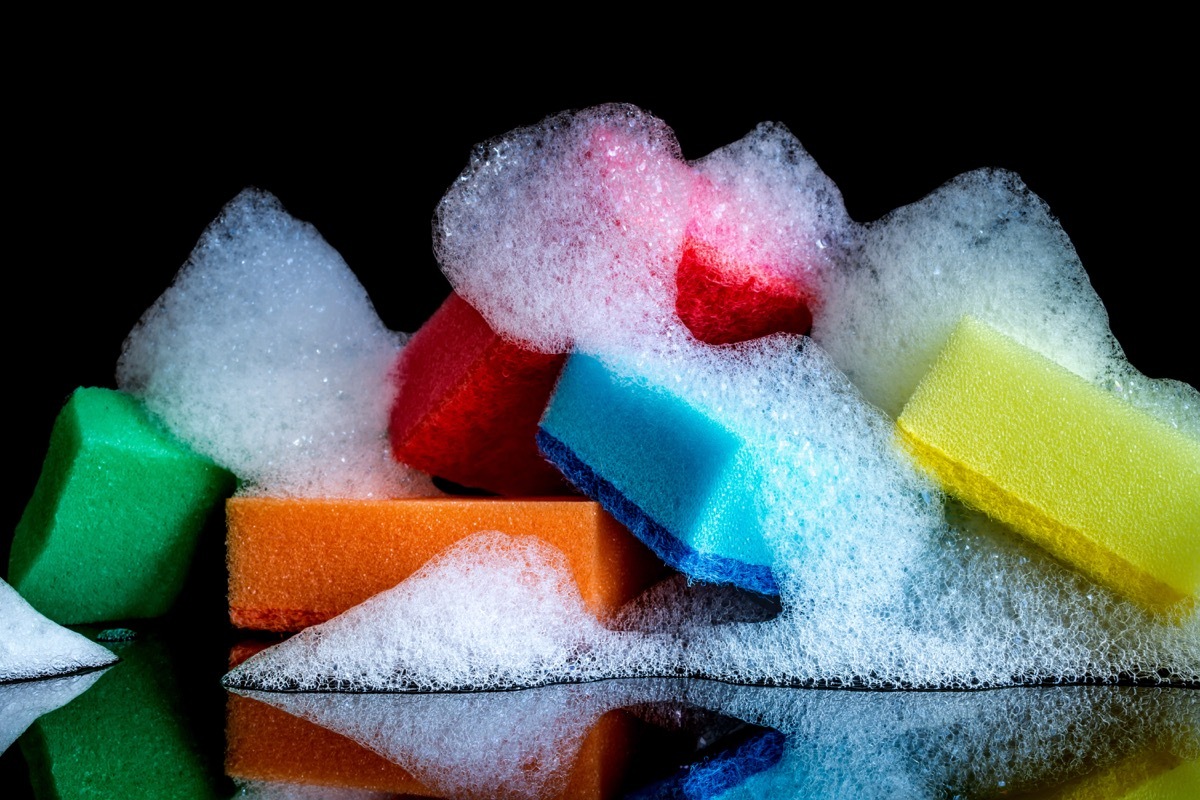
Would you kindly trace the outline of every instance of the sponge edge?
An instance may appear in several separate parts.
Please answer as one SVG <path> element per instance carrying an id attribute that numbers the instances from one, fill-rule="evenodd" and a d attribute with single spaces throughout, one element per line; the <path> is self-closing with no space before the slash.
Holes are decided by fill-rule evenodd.
<path id="1" fill-rule="evenodd" d="M 1200 444 L 978 321 L 965 316 L 896 422 L 909 451 L 955 496 L 1012 526 L 1061 560 L 1153 611 L 1194 607 L 1200 586 Z"/>
<path id="2" fill-rule="evenodd" d="M 41 476 L 16 530 L 10 558 L 10 578 L 15 588 L 37 609 L 59 623 L 69 624 L 161 615 L 169 609 L 183 584 L 196 541 L 212 506 L 232 489 L 233 476 L 171 437 L 149 417 L 137 399 L 108 389 L 83 388 L 76 390 L 56 420 Z"/>

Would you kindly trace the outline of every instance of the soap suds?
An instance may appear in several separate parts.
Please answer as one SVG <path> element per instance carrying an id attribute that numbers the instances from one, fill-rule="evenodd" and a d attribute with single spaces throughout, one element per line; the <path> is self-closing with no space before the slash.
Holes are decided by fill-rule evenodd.
<path id="1" fill-rule="evenodd" d="M 0 683 L 38 679 L 97 669 L 114 663 L 119 659 L 107 649 L 53 622 L 38 612 L 5 581 L 0 580 Z"/>
<path id="2" fill-rule="evenodd" d="M 426 478 L 391 460 L 386 432 L 395 387 L 391 376 L 403 339 L 383 326 L 364 290 L 339 254 L 309 225 L 292 218 L 272 195 L 248 188 L 230 202 L 203 235 L 172 285 L 144 315 L 127 339 L 117 369 L 118 387 L 137 396 L 173 433 L 238 476 L 245 492 L 282 496 L 384 497 L 434 493 Z"/>

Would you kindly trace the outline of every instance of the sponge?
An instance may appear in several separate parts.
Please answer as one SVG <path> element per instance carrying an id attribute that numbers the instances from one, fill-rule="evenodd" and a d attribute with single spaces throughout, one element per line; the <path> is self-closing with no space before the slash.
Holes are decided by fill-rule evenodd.
<path id="1" fill-rule="evenodd" d="M 942 481 L 949 492 L 1018 530 L 1063 561 L 1152 610 L 1163 610 L 1180 602 L 1193 606 L 1200 586 L 1200 443 L 1103 391 L 1041 355 L 970 317 L 964 317 L 897 420 L 899 431 L 919 462 Z"/>
<path id="2" fill-rule="evenodd" d="M 689 203 L 692 212 L 677 273 L 676 313 L 697 340 L 711 344 L 733 343 L 778 332 L 807 333 L 821 299 L 821 276 L 833 266 L 833 256 L 851 225 L 837 188 L 784 125 L 764 123 L 742 138 L 691 164 L 695 177 Z"/>
<path id="3" fill-rule="evenodd" d="M 63 707 L 41 717 L 20 740 L 36 796 L 62 798 L 115 797 L 154 800 L 162 798 L 216 798 L 225 796 L 219 788 L 219 773 L 195 737 L 198 720 L 189 718 L 167 645 L 162 640 L 142 639 L 115 646 L 122 662 L 104 673 L 88 691 Z"/>
<path id="4" fill-rule="evenodd" d="M 409 795 L 430 796 L 435 795 L 403 768 L 344 736 L 253 698 L 230 693 L 227 704 L 225 773 L 236 780 L 280 782 L 360 789 Z"/>
<path id="5" fill-rule="evenodd" d="M 10 583 L 37 609 L 58 623 L 69 624 L 161 615 L 168 610 L 182 586 L 199 533 L 211 506 L 232 489 L 233 476 L 174 439 L 153 421 L 134 398 L 112 390 L 83 387 L 75 391 L 55 422 L 41 476 L 16 530 L 10 557 Z"/>
<path id="6" fill-rule="evenodd" d="M 677 286 L 676 313 L 697 340 L 712 344 L 732 343 L 780 332 L 807 334 L 812 323 L 808 296 L 795 281 L 766 264 L 739 260 L 706 241 L 689 237 L 685 243 L 676 278 Z"/>
<path id="7" fill-rule="evenodd" d="M 661 575 L 662 565 L 635 539 L 596 504 L 583 499 L 506 500 L 497 498 L 418 498 L 387 501 L 237 497 L 227 503 L 230 618 L 236 626 L 265 630 L 294 631 L 325 621 L 404 580 L 440 552 L 477 531 L 535 532 L 565 554 L 587 609 L 604 619 Z"/>
<path id="8" fill-rule="evenodd" d="M 665 387 L 637 381 L 629 370 L 577 352 L 568 359 L 550 406 L 541 422 L 537 440 L 544 454 L 584 493 L 595 499 L 670 565 L 700 581 L 732 584 L 764 594 L 778 595 L 778 588 L 770 569 L 771 554 L 762 539 L 759 520 L 753 507 L 754 468 L 739 437 Z"/>
<path id="9" fill-rule="evenodd" d="M 372 737 L 353 738 L 354 717 L 365 718 L 368 725 L 373 712 L 402 714 L 407 699 L 382 696 L 350 696 L 345 704 L 337 696 L 315 696 L 310 699 L 324 708 L 325 716 L 317 722 L 246 695 L 231 693 L 228 698 L 226 774 L 238 781 L 266 781 L 358 789 L 427 797 L 475 797 L 479 796 L 605 798 L 614 796 L 630 754 L 633 719 L 620 710 L 612 710 L 595 720 L 575 720 L 583 730 L 568 725 L 520 738 L 514 737 L 500 747 L 515 750 L 556 734 L 570 734 L 568 752 L 559 754 L 565 763 L 560 773 L 553 764 L 526 762 L 522 775 L 502 793 L 485 770 L 497 762 L 506 763 L 513 756 L 503 752 L 489 764 L 471 763 L 483 753 L 473 753 L 470 745 L 449 737 L 440 740 L 439 759 L 403 751 L 406 741 L 404 725 L 384 726 Z M 433 728 L 438 724 L 437 703 L 427 722 Z M 270 699 L 288 710 L 287 698 L 277 696 Z"/>
<path id="10" fill-rule="evenodd" d="M 454 293 L 408 342 L 399 361 L 397 376 L 401 386 L 391 410 L 390 435 L 394 457 L 423 471 L 468 486 L 514 496 L 560 495 L 569 490 L 562 478 L 539 454 L 535 443 L 536 424 L 545 407 L 565 356 L 535 352 L 498 335 L 475 309 Z"/>

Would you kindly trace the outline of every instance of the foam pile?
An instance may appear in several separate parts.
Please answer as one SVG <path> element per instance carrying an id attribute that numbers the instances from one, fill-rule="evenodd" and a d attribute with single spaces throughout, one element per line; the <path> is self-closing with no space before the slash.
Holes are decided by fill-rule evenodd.
<path id="1" fill-rule="evenodd" d="M 388 413 L 396 390 L 390 376 L 403 340 L 383 326 L 364 290 L 338 253 L 311 226 L 291 218 L 272 195 L 248 189 L 236 197 L 204 233 L 172 285 L 145 314 L 126 340 L 116 373 L 119 387 L 138 397 L 175 435 L 238 476 L 245 491 L 283 496 L 330 496 L 383 497 L 431 492 L 424 479 L 391 460 L 386 437 Z"/>
<path id="2" fill-rule="evenodd" d="M 672 131 L 661 121 L 631 106 L 604 106 L 577 113 L 563 113 L 481 145 L 438 206 L 434 224 L 435 254 L 456 292 L 481 313 L 495 331 L 540 352 L 562 353 L 574 346 L 652 334 L 666 325 L 678 325 L 673 313 L 675 270 L 681 256 L 693 182 Z"/>
<path id="3" fill-rule="evenodd" d="M 1100 384 L 1137 404 L 1159 409 L 1157 416 L 1168 418 L 1173 426 L 1197 430 L 1200 393 L 1177 381 L 1150 381 L 1130 367 L 1108 326 L 1107 315 L 1068 237 L 1047 206 L 1015 174 L 999 170 L 979 170 L 956 177 L 920 201 L 898 209 L 862 229 L 854 256 L 838 269 L 821 272 L 825 302 L 814 322 L 812 335 L 871 402 L 895 417 L 900 411 L 964 314 L 972 316 L 1092 383 Z"/>
<path id="4" fill-rule="evenodd" d="M 959 177 L 926 199 L 865 227 L 848 220 L 836 189 L 780 126 L 766 126 L 693 167 L 703 180 L 680 178 L 676 145 L 663 124 L 627 107 L 603 107 L 513 132 L 481 149 L 439 206 L 435 227 L 438 255 L 457 292 L 498 332 L 540 352 L 572 351 L 538 435 L 543 451 L 565 475 L 689 577 L 779 595 L 780 614 L 764 622 L 738 622 L 757 601 L 670 584 L 648 593 L 605 629 L 583 613 L 564 573 L 539 579 L 526 618 L 552 621 L 513 631 L 533 648 L 513 653 L 483 621 L 491 609 L 517 606 L 512 587 L 466 575 L 506 574 L 528 560 L 528 546 L 495 537 L 464 544 L 373 608 L 247 662 L 229 677 L 234 685 L 281 688 L 498 688 L 611 677 L 678 674 L 793 685 L 960 688 L 1071 680 L 1200 682 L 1200 620 L 1188 601 L 1162 617 L 1060 563 L 1004 527 L 946 497 L 898 445 L 894 420 L 962 317 L 968 313 L 1087 380 L 1123 397 L 1184 433 L 1200 429 L 1194 388 L 1140 378 L 1124 360 L 1071 244 L 1044 204 L 1010 174 L 987 170 Z M 783 275 L 814 314 L 813 339 L 782 333 L 728 346 L 698 342 L 676 313 L 680 263 L 697 241 L 717 247 L 736 265 L 772 265 L 751 274 Z M 425 596 L 462 598 L 483 616 L 440 608 L 437 624 L 411 622 L 434 612 L 417 602 Z M 1185 530 L 1174 556 L 1193 570 L 1200 554 Z M 539 556 L 540 571 L 556 559 Z"/>
<path id="5" fill-rule="evenodd" d="M 683 256 L 678 268 L 676 312 L 696 339 L 712 344 L 739 342 L 776 332 L 808 333 L 814 313 L 822 304 L 821 283 L 847 243 L 844 238 L 853 229 L 836 186 L 783 125 L 764 123 L 740 140 L 717 150 L 692 164 L 697 176 L 691 200 L 693 214 L 687 230 Z"/>
<path id="6" fill-rule="evenodd" d="M 471 536 L 430 561 L 411 578 L 323 624 L 305 629 L 286 641 L 286 647 L 275 646 L 249 659 L 225 677 L 226 686 L 295 691 L 396 691 L 417 688 L 424 691 L 479 689 L 482 672 L 488 686 L 508 689 L 561 681 L 559 676 L 571 672 L 592 675 L 590 651 L 609 637 L 607 631 L 588 613 L 563 554 L 534 536 L 509 537 L 496 532 Z M 380 624 L 381 620 L 404 621 L 401 625 Z"/>
<path id="7" fill-rule="evenodd" d="M 0 580 L 0 683 L 40 679 L 97 669 L 115 663 L 118 659 L 109 650 L 47 619 L 26 602 L 7 582 Z"/>
<path id="8" fill-rule="evenodd" d="M 453 497 L 386 500 L 232 498 L 226 506 L 230 620 L 239 627 L 290 633 L 329 619 L 414 574 L 432 558 L 461 540 L 489 528 L 533 533 L 563 552 L 571 569 L 571 579 L 590 612 L 604 621 L 662 576 L 662 564 L 597 504 L 578 498 L 514 500 Z"/>

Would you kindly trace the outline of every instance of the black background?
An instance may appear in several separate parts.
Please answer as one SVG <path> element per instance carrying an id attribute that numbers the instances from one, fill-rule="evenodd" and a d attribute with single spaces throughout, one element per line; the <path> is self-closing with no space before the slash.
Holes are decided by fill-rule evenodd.
<path id="1" fill-rule="evenodd" d="M 637 103 L 673 126 L 687 158 L 698 158 L 769 119 L 785 123 L 839 186 L 852 217 L 864 222 L 920 198 L 960 172 L 985 166 L 1013 169 L 1048 203 L 1073 240 L 1132 363 L 1152 376 L 1199 382 L 1195 341 L 1196 294 L 1182 284 L 1193 271 L 1194 130 L 1188 118 L 1191 71 L 1115 51 L 1062 68 L 1015 67 L 1007 50 L 975 54 L 968 45 L 947 62 L 932 54 L 918 65 L 898 56 L 848 77 L 856 59 L 798 57 L 784 68 L 747 62 L 732 70 L 732 55 L 707 50 L 626 79 L 575 70 L 574 61 L 602 61 L 586 51 L 515 63 L 508 52 L 450 78 L 451 51 L 469 46 L 458 38 L 437 43 L 448 51 L 445 64 L 383 53 L 362 69 L 335 62 L 317 35 L 289 50 L 263 52 L 251 41 L 188 68 L 194 49 L 143 57 L 96 48 L 56 80 L 38 72 L 39 64 L 10 74 L 8 200 L 4 332 L 8 394 L 9 489 L 0 525 L 11 532 L 37 478 L 54 416 L 76 385 L 110 386 L 123 337 L 167 285 L 205 226 L 240 189 L 251 184 L 275 193 L 295 216 L 315 224 L 357 273 L 389 327 L 415 330 L 450 291 L 430 253 L 430 222 L 435 203 L 466 163 L 472 144 L 563 109 L 614 101 Z M 213 706 L 204 719 L 219 754 L 221 648 L 196 641 L 192 676 L 206 687 L 195 702 Z M 215 539 L 194 582 L 209 610 L 175 618 L 206 626 L 220 620 L 220 550 Z M 0 534 L 0 558 L 7 562 L 8 533 Z"/>

